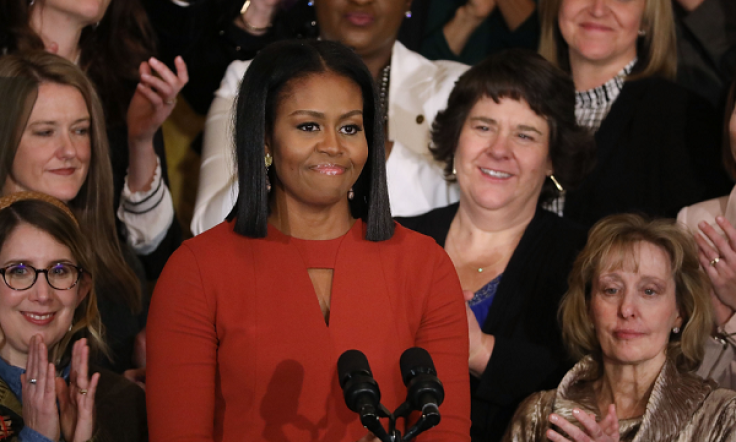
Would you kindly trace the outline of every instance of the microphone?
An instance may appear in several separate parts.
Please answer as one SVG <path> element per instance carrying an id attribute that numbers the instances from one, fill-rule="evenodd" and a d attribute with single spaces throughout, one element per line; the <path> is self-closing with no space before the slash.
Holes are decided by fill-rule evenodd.
<path id="1" fill-rule="evenodd" d="M 362 415 L 365 410 L 374 409 L 380 404 L 380 391 L 377 383 L 373 377 L 369 364 L 365 355 L 361 352 L 357 350 L 347 350 L 338 358 L 338 373 L 340 385 L 343 390 L 345 401 L 349 409 Z"/>
<path id="2" fill-rule="evenodd" d="M 366 356 L 358 350 L 346 350 L 339 358 L 337 363 L 339 382 L 344 394 L 346 404 L 350 410 L 358 413 L 362 424 L 382 441 L 390 441 L 389 437 L 382 425 L 379 418 L 388 416 L 384 408 L 380 403 L 380 391 L 377 383 L 373 377 Z"/>
<path id="3" fill-rule="evenodd" d="M 422 416 L 415 426 L 406 432 L 405 441 L 424 431 L 437 425 L 441 419 L 438 407 L 442 404 L 444 397 L 444 388 L 438 377 L 430 354 L 424 349 L 417 347 L 406 349 L 400 359 L 400 367 L 403 381 L 407 388 L 407 397 L 406 402 L 411 410 L 421 411 Z"/>

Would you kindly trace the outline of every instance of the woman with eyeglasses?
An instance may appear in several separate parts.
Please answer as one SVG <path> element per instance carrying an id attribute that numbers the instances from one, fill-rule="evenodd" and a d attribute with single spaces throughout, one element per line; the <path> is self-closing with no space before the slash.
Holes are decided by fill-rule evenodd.
<path id="1" fill-rule="evenodd" d="M 98 269 L 89 243 L 72 212 L 60 200 L 35 192 L 21 192 L 0 198 L 0 271 L 3 281 L 0 285 L 0 418 L 0 439 L 41 442 L 59 441 L 84 442 L 92 440 L 139 441 L 146 438 L 145 396 L 142 390 L 120 376 L 108 371 L 99 371 L 89 365 L 89 357 L 95 353 L 106 353 L 94 286 Z"/>
<path id="2" fill-rule="evenodd" d="M 95 261 L 101 270 L 96 280 L 100 312 L 112 358 L 98 358 L 96 363 L 120 373 L 145 364 L 145 356 L 134 353 L 134 344 L 146 321 L 146 302 L 141 299 L 141 283 L 129 263 L 138 263 L 129 248 L 121 247 L 116 230 L 112 176 L 104 115 L 100 101 L 90 80 L 72 63 L 56 55 L 38 51 L 23 56 L 9 55 L 0 58 L 0 170 L 1 195 L 30 190 L 50 195 L 66 203 L 75 214 L 83 230 L 94 246 Z"/>

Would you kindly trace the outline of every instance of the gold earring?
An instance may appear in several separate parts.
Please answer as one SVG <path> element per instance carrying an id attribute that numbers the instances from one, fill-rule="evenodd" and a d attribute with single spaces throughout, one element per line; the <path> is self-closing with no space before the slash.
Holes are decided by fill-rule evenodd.
<path id="1" fill-rule="evenodd" d="M 267 152 L 265 155 L 265 166 L 267 169 L 272 165 L 273 161 L 273 159 L 270 153 Z"/>
<path id="2" fill-rule="evenodd" d="M 553 174 L 550 174 L 549 177 L 553 182 L 555 186 L 560 193 L 564 193 L 565 191 L 563 187 L 559 182 L 554 176 Z"/>

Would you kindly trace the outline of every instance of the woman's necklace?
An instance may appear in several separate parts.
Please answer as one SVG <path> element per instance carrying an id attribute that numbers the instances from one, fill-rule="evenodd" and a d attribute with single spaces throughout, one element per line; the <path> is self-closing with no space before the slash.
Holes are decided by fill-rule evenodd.
<path id="1" fill-rule="evenodd" d="M 388 102 L 389 94 L 390 76 L 391 66 L 390 61 L 381 71 L 381 75 L 379 87 L 379 103 L 380 105 L 384 123 L 388 122 Z"/>

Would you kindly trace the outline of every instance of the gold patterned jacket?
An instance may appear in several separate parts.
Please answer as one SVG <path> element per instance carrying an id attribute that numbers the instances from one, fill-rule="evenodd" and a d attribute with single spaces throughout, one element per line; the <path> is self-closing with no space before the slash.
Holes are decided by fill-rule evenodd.
<path id="1" fill-rule="evenodd" d="M 643 416 L 619 421 L 619 428 L 622 442 L 736 442 L 736 391 L 718 388 L 712 380 L 705 381 L 693 374 L 679 372 L 673 363 L 668 359 L 657 378 Z M 504 442 L 540 442 L 548 440 L 545 434 L 550 425 L 547 420 L 548 415 L 553 412 L 562 416 L 571 422 L 577 424 L 572 412 L 575 407 L 601 418 L 592 386 L 599 372 L 597 363 L 590 357 L 586 357 L 568 372 L 556 390 L 534 393 L 520 405 L 504 437 Z"/>

